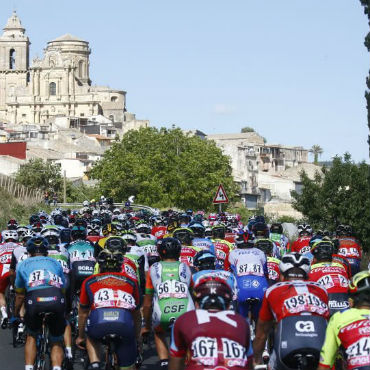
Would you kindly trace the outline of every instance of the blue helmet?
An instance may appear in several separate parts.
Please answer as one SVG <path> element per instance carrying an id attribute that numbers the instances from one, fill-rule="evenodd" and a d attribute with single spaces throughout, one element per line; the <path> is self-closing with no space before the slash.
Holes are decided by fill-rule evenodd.
<path id="1" fill-rule="evenodd" d="M 38 253 L 46 254 L 48 250 L 48 242 L 46 238 L 39 236 L 35 237 L 33 237 L 27 241 L 26 246 L 27 252 L 31 254 Z"/>

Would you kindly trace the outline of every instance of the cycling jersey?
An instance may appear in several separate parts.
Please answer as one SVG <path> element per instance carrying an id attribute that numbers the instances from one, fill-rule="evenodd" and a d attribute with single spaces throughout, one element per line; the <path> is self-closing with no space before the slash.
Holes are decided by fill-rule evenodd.
<path id="1" fill-rule="evenodd" d="M 265 321 L 271 321 L 275 319 L 278 322 L 284 318 L 290 316 L 294 316 L 306 313 L 310 313 L 315 315 L 322 316 L 327 319 L 329 317 L 328 300 L 328 295 L 324 287 L 318 283 L 312 282 L 295 280 L 293 281 L 279 282 L 272 286 L 266 291 L 259 314 L 259 319 Z"/>
<path id="2" fill-rule="evenodd" d="M 193 263 L 195 255 L 201 250 L 200 248 L 192 246 L 182 246 L 181 249 L 180 258 L 180 262 L 182 262 L 186 264 L 190 267 L 193 267 Z"/>
<path id="3" fill-rule="evenodd" d="M 345 269 L 347 273 L 347 275 L 349 279 L 352 277 L 350 264 L 346 258 L 342 256 L 337 254 L 333 254 L 332 257 L 332 261 L 338 263 L 340 263 Z"/>
<path id="4" fill-rule="evenodd" d="M 151 231 L 151 235 L 153 235 L 156 239 L 160 239 L 164 237 L 164 236 L 167 232 L 167 227 L 165 226 L 153 226 Z"/>
<path id="5" fill-rule="evenodd" d="M 189 267 L 185 264 L 177 261 L 173 262 L 162 261 L 153 264 L 150 268 L 147 275 L 145 294 L 154 294 L 153 301 L 153 309 L 152 320 L 154 329 L 158 331 L 165 330 L 182 314 L 195 308 L 190 294 L 189 289 L 192 285 L 191 274 Z"/>
<path id="6" fill-rule="evenodd" d="M 160 260 L 160 258 L 159 254 L 157 250 L 156 242 L 156 238 L 152 235 L 139 233 L 135 235 L 137 235 L 137 239 L 136 243 L 139 247 L 143 249 L 147 255 L 148 260 L 150 265 L 156 261 Z"/>
<path id="7" fill-rule="evenodd" d="M 361 309 L 353 308 L 343 312 L 339 312 L 332 316 L 327 327 L 325 341 L 321 350 L 320 365 L 327 368 L 332 368 L 336 358 L 338 348 L 341 346 L 344 350 L 344 355 L 347 365 L 347 370 L 358 369 L 370 369 L 370 309 Z"/>
<path id="8" fill-rule="evenodd" d="M 243 317 L 232 311 L 210 311 L 198 309 L 185 313 L 176 320 L 172 330 L 171 343 L 170 348 L 171 356 L 183 358 L 188 354 L 188 361 L 185 367 L 186 370 L 221 369 L 239 370 L 248 368 L 248 363 L 252 362 L 252 350 L 249 325 Z"/>
<path id="9" fill-rule="evenodd" d="M 291 244 L 290 252 L 296 252 L 304 255 L 312 259 L 312 255 L 310 251 L 311 249 L 311 247 L 309 245 L 310 239 L 311 241 L 311 236 L 304 236 L 300 237 L 295 241 Z"/>
<path id="10" fill-rule="evenodd" d="M 281 256 L 283 256 L 290 247 L 289 240 L 284 234 L 274 233 L 270 233 L 270 239 L 277 244 Z"/>
<path id="11" fill-rule="evenodd" d="M 340 237 L 339 239 L 338 237 L 339 243 L 339 249 L 338 254 L 343 256 L 347 258 L 361 259 L 362 257 L 362 252 L 361 247 L 358 241 L 353 237 Z"/>
<path id="12" fill-rule="evenodd" d="M 268 279 L 270 283 L 273 283 L 278 282 L 280 279 L 280 267 L 279 269 L 280 260 L 274 257 L 267 257 L 268 278 Z"/>
<path id="13" fill-rule="evenodd" d="M 50 288 L 52 287 L 60 289 L 64 288 L 65 280 L 62 266 L 53 258 L 41 256 L 34 256 L 36 257 L 31 257 L 21 262 L 17 267 L 15 285 L 17 292 L 22 293 L 26 290 L 28 292 Z"/>
<path id="14" fill-rule="evenodd" d="M 0 293 L 5 293 L 5 291 L 9 283 L 9 274 L 10 266 L 12 258 L 13 251 L 18 247 L 19 247 L 19 244 L 12 242 L 8 242 L 0 244 Z"/>
<path id="15" fill-rule="evenodd" d="M 84 281 L 81 288 L 80 299 L 80 305 L 84 308 L 90 308 L 91 311 L 102 308 L 115 308 L 126 309 L 131 311 L 136 309 L 140 304 L 140 299 L 138 286 L 137 282 L 124 272 L 106 272 L 91 276 Z"/>
<path id="16" fill-rule="evenodd" d="M 312 281 L 317 282 L 324 286 L 328 293 L 348 293 L 348 277 L 346 271 L 341 264 L 334 262 L 320 262 L 312 265 L 308 280 Z"/>
<path id="17" fill-rule="evenodd" d="M 211 240 L 207 238 L 197 238 L 197 237 L 192 240 L 192 244 L 193 246 L 201 249 L 202 250 L 208 250 L 212 252 L 214 255 L 214 246 Z"/>
<path id="18" fill-rule="evenodd" d="M 28 258 L 28 254 L 26 246 L 20 245 L 13 250 L 12 257 L 10 265 L 10 269 L 14 271 L 15 271 L 18 264 L 27 258 Z"/>
<path id="19" fill-rule="evenodd" d="M 67 251 L 64 246 L 60 245 L 48 250 L 48 256 L 58 261 L 61 265 L 65 274 L 69 274 L 69 255 Z"/>
<path id="20" fill-rule="evenodd" d="M 214 253 L 217 259 L 217 268 L 223 269 L 224 267 L 225 262 L 227 259 L 230 253 L 234 248 L 234 246 L 229 242 L 223 239 L 211 239 L 212 242 L 214 246 Z"/>

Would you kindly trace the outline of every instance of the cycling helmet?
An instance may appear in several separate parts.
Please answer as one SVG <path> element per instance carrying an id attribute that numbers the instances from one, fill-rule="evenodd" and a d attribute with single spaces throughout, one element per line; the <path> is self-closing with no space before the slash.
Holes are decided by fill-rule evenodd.
<path id="1" fill-rule="evenodd" d="M 127 244 L 133 245 L 137 244 L 136 243 L 137 238 L 135 234 L 131 232 L 124 232 L 121 237 L 121 238 L 125 240 Z"/>
<path id="2" fill-rule="evenodd" d="M 18 222 L 14 219 L 10 219 L 7 224 L 7 229 L 10 230 L 17 230 L 18 224 Z"/>
<path id="3" fill-rule="evenodd" d="M 1 235 L 2 235 L 2 241 L 5 242 L 17 242 L 18 240 L 18 234 L 16 230 L 4 230 Z"/>
<path id="4" fill-rule="evenodd" d="M 273 223 L 270 228 L 270 232 L 273 233 L 279 234 L 283 234 L 283 227 L 281 223 Z"/>
<path id="5" fill-rule="evenodd" d="M 169 237 L 168 238 L 164 238 L 157 241 L 157 248 L 158 252 L 162 259 L 167 259 L 169 258 L 174 259 L 178 259 L 180 255 L 181 251 L 181 245 L 178 239 Z"/>
<path id="6" fill-rule="evenodd" d="M 103 249 L 99 254 L 97 258 L 97 261 L 99 265 L 101 273 L 102 272 L 120 272 L 122 269 L 122 265 L 124 260 L 124 256 L 121 252 L 117 251 L 112 252 L 108 249 Z"/>
<path id="7" fill-rule="evenodd" d="M 224 279 L 216 277 L 207 277 L 200 280 L 194 288 L 194 298 L 198 303 L 200 308 L 205 310 L 212 309 L 227 310 L 232 300 L 232 293 L 231 289 Z"/>
<path id="8" fill-rule="evenodd" d="M 279 265 L 280 270 L 284 277 L 301 278 L 307 278 L 308 274 L 310 270 L 310 259 L 299 253 L 286 253 L 282 258 Z M 300 269 L 301 273 L 298 272 Z"/>
<path id="9" fill-rule="evenodd" d="M 82 226 L 76 226 L 76 225 L 72 227 L 71 232 L 71 236 L 73 240 L 85 240 L 87 235 L 86 228 Z"/>
<path id="10" fill-rule="evenodd" d="M 344 235 L 348 236 L 352 236 L 353 232 L 352 227 L 349 225 L 345 225 L 344 230 Z"/>
<path id="11" fill-rule="evenodd" d="M 31 229 L 27 229 L 24 233 L 20 238 L 20 241 L 23 243 L 25 243 L 30 239 L 35 236 L 32 230 Z"/>
<path id="12" fill-rule="evenodd" d="M 254 247 L 255 243 L 255 237 L 253 233 L 249 231 L 245 231 L 238 234 L 237 235 L 235 238 L 235 243 L 237 248 L 249 248 Z"/>
<path id="13" fill-rule="evenodd" d="M 272 241 L 269 239 L 258 239 L 257 241 L 256 239 L 255 247 L 259 249 L 267 255 L 272 255 L 273 249 L 274 246 Z"/>
<path id="14" fill-rule="evenodd" d="M 90 236 L 99 236 L 100 234 L 100 227 L 98 226 L 92 225 L 88 225 L 86 229 L 87 235 Z"/>
<path id="15" fill-rule="evenodd" d="M 173 237 L 177 239 L 182 243 L 180 244 L 190 245 L 194 236 L 193 231 L 189 228 L 176 228 L 173 233 Z"/>
<path id="16" fill-rule="evenodd" d="M 216 257 L 212 253 L 207 250 L 202 250 L 197 253 L 194 258 L 193 264 L 199 271 L 204 270 L 214 270 L 215 268 Z"/>
<path id="17" fill-rule="evenodd" d="M 193 223 L 189 225 L 188 228 L 192 230 L 195 237 L 202 238 L 206 237 L 205 236 L 205 227 L 200 223 Z"/>
<path id="18" fill-rule="evenodd" d="M 40 219 L 38 215 L 36 214 L 34 214 L 30 216 L 29 220 L 29 224 L 32 225 L 36 222 L 40 222 Z"/>
<path id="19" fill-rule="evenodd" d="M 72 241 L 71 236 L 71 229 L 67 228 L 60 230 L 60 239 L 61 243 L 70 243 Z"/>
<path id="20" fill-rule="evenodd" d="M 127 244 L 125 240 L 122 237 L 118 236 L 111 236 L 113 237 L 108 237 L 105 243 L 104 247 L 112 252 L 118 251 L 124 254 L 127 252 Z"/>
<path id="21" fill-rule="evenodd" d="M 117 233 L 117 230 L 115 225 L 111 223 L 108 223 L 104 225 L 102 229 L 102 232 L 104 236 L 108 236 L 109 234 L 114 235 Z"/>
<path id="22" fill-rule="evenodd" d="M 301 236 L 311 236 L 313 232 L 312 227 L 308 224 L 305 223 L 298 225 L 298 235 Z"/>
<path id="23" fill-rule="evenodd" d="M 135 227 L 135 231 L 138 233 L 143 234 L 150 234 L 151 232 L 151 228 L 148 224 L 144 223 L 140 223 Z"/>
<path id="24" fill-rule="evenodd" d="M 120 215 L 121 213 L 120 209 L 119 208 L 115 208 L 112 213 L 114 214 L 112 215 Z"/>
<path id="25" fill-rule="evenodd" d="M 187 215 L 192 216 L 193 214 L 193 210 L 191 209 L 187 209 L 186 212 Z"/>
<path id="26" fill-rule="evenodd" d="M 82 206 L 85 207 L 89 207 L 90 204 L 88 200 L 84 200 L 86 201 L 83 201 Z"/>
<path id="27" fill-rule="evenodd" d="M 268 238 L 269 236 L 269 229 L 266 223 L 262 222 L 257 222 L 253 225 L 252 229 L 252 233 L 253 232 L 256 238 Z M 258 216 L 256 217 L 260 217 L 262 216 Z"/>
<path id="28" fill-rule="evenodd" d="M 266 221 L 264 216 L 262 215 L 257 215 L 256 217 L 255 215 L 255 219 L 254 217 L 256 223 L 262 223 L 266 224 Z"/>
<path id="29" fill-rule="evenodd" d="M 180 224 L 184 224 L 188 225 L 190 223 L 191 219 L 190 215 L 186 214 L 188 213 L 182 213 L 184 214 L 180 214 L 179 218 L 179 222 Z"/>
<path id="30" fill-rule="evenodd" d="M 83 218 L 77 218 L 75 221 L 74 225 L 77 226 L 81 226 L 85 228 L 87 227 L 87 221 Z"/>
<path id="31" fill-rule="evenodd" d="M 21 239 L 26 231 L 28 230 L 28 227 L 24 225 L 19 225 L 17 228 L 17 233 L 20 240 L 21 240 Z"/>
<path id="32" fill-rule="evenodd" d="M 218 224 L 212 227 L 212 237 L 216 239 L 223 239 L 225 238 L 226 228 L 223 224 Z"/>
<path id="33" fill-rule="evenodd" d="M 42 237 L 46 238 L 46 241 L 47 239 L 49 245 L 56 245 L 60 243 L 60 239 L 59 238 L 60 232 L 57 230 L 52 228 L 49 228 L 41 230 L 41 233 L 40 233 Z"/>
<path id="34" fill-rule="evenodd" d="M 353 295 L 356 294 L 363 292 L 366 292 L 369 296 L 370 298 L 370 271 L 361 271 L 354 275 L 351 279 L 349 283 L 349 293 Z"/>
<path id="35" fill-rule="evenodd" d="M 31 254 L 41 253 L 42 254 L 47 254 L 48 248 L 48 243 L 45 237 L 37 236 L 33 237 L 27 241 L 26 246 L 27 252 Z"/>
<path id="36" fill-rule="evenodd" d="M 311 248 L 311 252 L 317 261 L 323 261 L 327 260 L 331 261 L 332 260 L 332 256 L 334 252 L 334 245 L 331 241 L 322 239 L 317 241 L 316 241 L 312 244 Z"/>

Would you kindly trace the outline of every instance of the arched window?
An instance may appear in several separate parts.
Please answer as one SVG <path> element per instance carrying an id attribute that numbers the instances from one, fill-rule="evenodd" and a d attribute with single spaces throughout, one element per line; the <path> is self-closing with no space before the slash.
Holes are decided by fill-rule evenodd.
<path id="1" fill-rule="evenodd" d="M 9 55 L 9 68 L 12 70 L 16 69 L 15 68 L 15 63 L 16 51 L 13 49 L 11 49 Z"/>
<path id="2" fill-rule="evenodd" d="M 81 79 L 84 75 L 84 63 L 81 59 L 79 62 L 79 76 Z"/>
<path id="3" fill-rule="evenodd" d="M 56 95 L 56 84 L 55 82 L 51 82 L 49 85 L 49 95 Z"/>

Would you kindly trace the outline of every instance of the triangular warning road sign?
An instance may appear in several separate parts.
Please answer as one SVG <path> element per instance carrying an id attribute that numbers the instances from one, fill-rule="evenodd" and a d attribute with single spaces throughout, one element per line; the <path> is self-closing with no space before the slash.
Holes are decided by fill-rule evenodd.
<path id="1" fill-rule="evenodd" d="M 229 202 L 227 195 L 222 185 L 223 184 L 220 184 L 217 191 L 215 196 L 213 200 L 213 202 L 214 204 L 227 203 Z"/>

